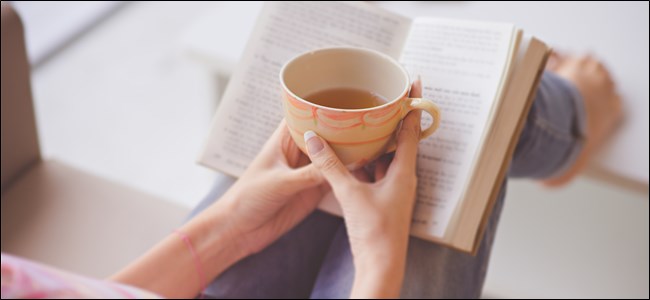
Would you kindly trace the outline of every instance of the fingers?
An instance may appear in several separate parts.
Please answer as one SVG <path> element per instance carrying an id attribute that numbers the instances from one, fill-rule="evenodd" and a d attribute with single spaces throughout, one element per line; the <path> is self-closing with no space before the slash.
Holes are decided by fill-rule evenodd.
<path id="1" fill-rule="evenodd" d="M 280 123 L 263 147 L 255 162 L 267 165 L 272 165 L 280 161 L 292 168 L 297 168 L 309 164 L 309 159 L 306 157 L 295 143 L 289 131 L 289 129 L 285 119 L 282 119 Z"/>
<path id="2" fill-rule="evenodd" d="M 418 76 L 418 77 L 413 83 L 411 87 L 411 89 L 409 97 L 414 98 L 421 98 L 422 96 L 422 84 L 420 76 Z"/>
<path id="3" fill-rule="evenodd" d="M 394 153 L 390 153 L 382 156 L 378 159 L 376 164 L 375 167 L 375 181 L 378 181 L 382 179 L 386 176 L 386 173 L 391 162 L 393 158 Z"/>
<path id="4" fill-rule="evenodd" d="M 301 151 L 300 152 L 299 158 L 295 166 L 291 166 L 294 167 L 300 167 L 305 166 L 311 164 L 311 162 L 308 156 L 306 155 Z"/>
<path id="5" fill-rule="evenodd" d="M 395 153 L 395 156 L 388 170 L 388 175 L 415 173 L 417 157 L 418 145 L 420 137 L 420 132 L 421 128 L 420 121 L 421 112 L 418 110 L 412 110 L 403 121 L 400 131 L 397 138 L 397 149 Z"/>
<path id="6" fill-rule="evenodd" d="M 327 143 L 312 131 L 307 131 L 304 135 L 307 150 L 312 163 L 323 175 L 332 186 L 344 186 L 355 180 L 353 176 L 342 163 Z"/>
<path id="7" fill-rule="evenodd" d="M 297 189 L 300 190 L 312 187 L 322 183 L 324 179 L 323 174 L 312 164 L 310 164 L 294 170 L 290 170 L 287 174 L 284 181 L 288 183 L 288 185 Z"/>
<path id="8" fill-rule="evenodd" d="M 551 53 L 547 61 L 546 68 L 548 70 L 553 71 L 557 71 L 557 70 L 565 60 L 566 56 L 565 54 L 555 49 L 551 52 Z"/>
<path id="9" fill-rule="evenodd" d="M 269 139 L 269 142 L 273 141 L 277 143 L 282 143 L 285 136 L 289 136 L 288 129 L 285 119 L 283 118 L 276 129 L 273 133 Z"/>
<path id="10" fill-rule="evenodd" d="M 363 168 L 360 168 L 351 172 L 356 179 L 362 182 L 372 182 L 371 174 L 365 167 L 361 167 Z"/>
<path id="11" fill-rule="evenodd" d="M 393 161 L 388 168 L 388 170 L 382 169 L 382 164 L 378 164 L 378 170 L 376 176 L 376 180 L 380 180 L 380 177 L 384 177 L 386 173 L 392 173 L 415 172 L 415 168 L 417 157 L 417 149 L 420 138 L 421 124 L 420 126 L 421 114 L 421 110 L 412 110 L 403 121 L 397 139 L 397 149 Z M 422 97 L 422 83 L 419 75 L 418 79 L 412 84 L 410 96 L 412 98 L 418 98 Z"/>
<path id="12" fill-rule="evenodd" d="M 258 155 L 254 160 L 253 164 L 271 164 L 281 158 L 286 163 L 286 150 L 290 143 L 292 143 L 288 128 L 284 119 L 283 119 L 278 126 L 271 136 L 264 145 Z M 280 153 L 284 155 L 280 155 Z"/>
<path id="13" fill-rule="evenodd" d="M 282 136 L 282 151 L 284 155 L 285 160 L 288 166 L 294 168 L 300 167 L 307 164 L 303 163 L 307 158 L 302 152 L 296 144 L 288 130 L 288 126 L 284 126 L 287 128 Z"/>

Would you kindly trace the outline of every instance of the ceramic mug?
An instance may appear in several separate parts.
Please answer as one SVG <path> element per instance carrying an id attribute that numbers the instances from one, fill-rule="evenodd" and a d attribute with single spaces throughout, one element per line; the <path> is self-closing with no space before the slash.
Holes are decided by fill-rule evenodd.
<path id="1" fill-rule="evenodd" d="M 411 82 L 407 72 L 396 60 L 382 53 L 368 49 L 352 47 L 334 47 L 315 50 L 298 55 L 286 63 L 281 69 L 280 78 L 283 92 L 282 98 L 284 114 L 291 136 L 300 149 L 306 153 L 303 135 L 306 131 L 312 130 L 326 140 L 344 164 L 350 169 L 358 168 L 382 155 L 395 149 L 395 132 L 400 122 L 411 110 L 420 109 L 430 114 L 434 118 L 431 126 L 421 131 L 420 140 L 428 137 L 438 128 L 440 121 L 440 113 L 438 108 L 433 102 L 420 98 L 409 98 Z M 374 107 L 358 109 L 345 109 L 322 106 L 306 100 L 307 96 L 319 91 L 336 88 L 350 88 L 367 91 L 383 96 L 387 102 Z"/>

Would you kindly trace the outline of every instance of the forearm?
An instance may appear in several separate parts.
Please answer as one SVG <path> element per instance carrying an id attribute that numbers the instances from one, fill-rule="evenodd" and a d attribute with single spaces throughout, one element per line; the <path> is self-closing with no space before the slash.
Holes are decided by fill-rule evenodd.
<path id="1" fill-rule="evenodd" d="M 382 262 L 377 261 L 372 264 L 367 265 L 363 267 L 355 267 L 355 277 L 350 297 L 354 299 L 383 298 L 399 298 L 402 283 L 404 275 L 405 263 L 399 263 L 387 265 Z"/>
<path id="2" fill-rule="evenodd" d="M 216 277 L 226 269 L 245 256 L 245 252 L 230 234 L 227 222 L 228 210 L 226 201 L 222 201 L 199 215 L 179 229 L 190 241 L 196 257 L 185 243 L 180 235 L 172 233 L 137 260 L 115 275 L 110 279 L 126 284 L 139 287 L 169 298 L 185 298 L 194 297 L 200 293 L 202 286 Z M 201 267 L 196 267 L 197 260 Z"/>
<path id="3" fill-rule="evenodd" d="M 402 240 L 387 240 L 383 243 L 379 238 L 374 240 L 372 244 L 368 243 L 369 247 L 361 249 L 368 249 L 363 253 L 353 253 L 355 269 L 355 277 L 350 297 L 353 298 L 397 298 L 399 297 L 405 271 L 408 237 Z"/>

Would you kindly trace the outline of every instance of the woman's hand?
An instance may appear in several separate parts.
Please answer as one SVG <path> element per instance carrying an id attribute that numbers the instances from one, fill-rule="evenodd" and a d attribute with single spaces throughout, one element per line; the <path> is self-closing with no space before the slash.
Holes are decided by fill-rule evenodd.
<path id="1" fill-rule="evenodd" d="M 228 228 L 232 230 L 231 235 L 244 251 L 246 255 L 259 252 L 292 228 L 314 210 L 326 191 L 327 187 L 322 185 L 324 179 L 319 171 L 309 163 L 309 160 L 300 150 L 294 142 L 289 133 L 284 119 L 278 128 L 246 171 L 215 206 L 208 209 L 225 210 L 228 214 Z"/>
<path id="2" fill-rule="evenodd" d="M 343 207 L 357 269 L 353 296 L 398 296 L 402 279 L 410 219 L 415 190 L 415 157 L 419 135 L 419 114 L 411 113 L 404 121 L 398 139 L 398 149 L 393 163 L 388 167 L 388 159 L 378 163 L 374 176 L 377 182 L 373 184 L 362 183 L 353 178 L 326 144 L 318 151 L 314 151 L 314 141 L 322 141 L 317 136 L 308 141 L 314 163 L 309 165 L 309 159 L 303 155 L 291 138 L 283 121 L 244 174 L 222 198 L 180 228 L 180 234 L 171 234 L 141 257 L 113 276 L 111 280 L 143 288 L 170 298 L 196 296 L 205 285 L 239 260 L 263 249 L 289 230 L 313 211 L 329 187 L 324 181 L 326 176 Z M 420 91 L 419 86 L 413 86 L 416 92 Z"/>
<path id="3" fill-rule="evenodd" d="M 356 271 L 351 297 L 375 298 L 380 297 L 399 297 L 404 272 L 409 233 L 417 183 L 416 170 L 417 153 L 420 131 L 420 111 L 412 111 L 404 120 L 397 138 L 397 149 L 391 163 L 391 155 L 385 155 L 377 161 L 373 174 L 365 174 L 361 172 L 350 173 L 323 139 L 311 132 L 304 134 L 310 158 L 315 166 L 321 171 L 331 186 L 341 206 L 345 220 Z M 418 80 L 413 86 L 411 96 L 418 98 L 421 94 L 421 85 Z"/>
<path id="4" fill-rule="evenodd" d="M 230 266 L 243 258 L 264 248 L 293 227 L 315 209 L 327 187 L 321 174 L 309 161 L 293 142 L 283 121 L 244 174 L 222 198 L 180 228 L 181 235 L 171 234 L 140 258 L 113 276 L 112 280 L 143 288 L 169 298 L 183 298 L 194 297 L 211 281 Z"/>

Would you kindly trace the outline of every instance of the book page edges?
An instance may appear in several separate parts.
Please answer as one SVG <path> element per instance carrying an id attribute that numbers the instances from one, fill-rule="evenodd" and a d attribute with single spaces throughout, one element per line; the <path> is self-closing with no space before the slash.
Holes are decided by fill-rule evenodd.
<path id="1" fill-rule="evenodd" d="M 453 248 L 460 248 L 459 250 L 471 253 L 472 255 L 476 255 L 478 251 L 488 223 L 494 207 L 500 193 L 502 183 L 507 174 L 517 144 L 526 122 L 528 113 L 533 104 L 538 86 L 545 68 L 546 63 L 550 54 L 551 50 L 546 44 L 531 36 L 531 45 L 534 40 L 546 48 L 535 77 L 534 82 L 530 89 L 526 102 L 525 107 L 519 117 L 518 122 L 505 154 L 505 159 L 504 159 L 494 184 L 486 207 L 482 215 L 480 224 L 472 241 L 470 247 L 465 243 L 453 243 Z"/>
<path id="2" fill-rule="evenodd" d="M 462 193 L 458 204 L 445 233 L 444 237 L 440 238 L 435 237 L 429 240 L 441 241 L 449 246 L 453 246 L 453 240 L 456 235 L 464 206 L 469 202 L 466 198 L 468 191 L 476 176 L 476 169 L 484 155 L 486 142 L 494 124 L 493 120 L 499 111 L 508 89 L 508 85 L 511 80 L 515 68 L 515 64 L 523 37 L 523 31 L 514 27 L 511 39 L 511 45 L 510 45 L 507 64 L 505 65 L 495 99 L 493 101 L 488 119 L 488 127 L 484 132 L 481 138 L 480 147 L 476 155 L 470 172 L 471 176 L 467 182 Z M 468 252 L 468 250 L 463 251 Z"/>

